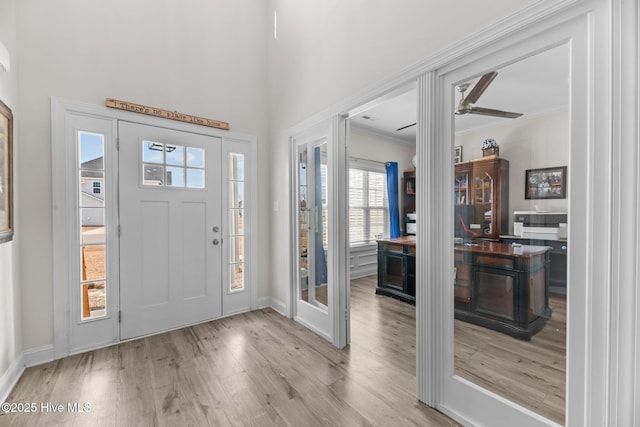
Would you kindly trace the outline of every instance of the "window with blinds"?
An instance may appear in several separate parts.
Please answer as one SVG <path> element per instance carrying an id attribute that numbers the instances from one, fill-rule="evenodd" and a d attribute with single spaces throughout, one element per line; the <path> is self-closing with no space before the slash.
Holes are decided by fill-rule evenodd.
<path id="1" fill-rule="evenodd" d="M 388 204 L 386 186 L 386 175 L 383 164 L 363 166 L 352 162 L 349 172 L 349 230 L 350 246 L 359 245 L 373 242 L 384 235 L 388 235 L 389 223 Z"/>

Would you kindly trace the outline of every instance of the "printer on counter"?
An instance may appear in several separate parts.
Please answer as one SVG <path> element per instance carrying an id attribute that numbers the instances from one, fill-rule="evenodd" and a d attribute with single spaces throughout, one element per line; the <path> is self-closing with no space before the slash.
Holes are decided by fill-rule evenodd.
<path id="1" fill-rule="evenodd" d="M 514 211 L 514 235 L 523 238 L 551 240 L 567 239 L 567 212 L 531 211 Z"/>

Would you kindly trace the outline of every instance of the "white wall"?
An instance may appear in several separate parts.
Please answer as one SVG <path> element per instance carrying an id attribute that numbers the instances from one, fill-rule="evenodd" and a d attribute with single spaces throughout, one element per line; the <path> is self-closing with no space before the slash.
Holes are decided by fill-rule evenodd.
<path id="1" fill-rule="evenodd" d="M 7 243 L 0 244 L 0 401 L 3 401 L 3 387 L 11 385 L 3 383 L 4 379 L 10 381 L 12 373 L 8 371 L 20 356 L 22 351 L 21 316 L 21 293 L 19 283 L 18 252 L 20 238 L 18 217 L 21 211 L 18 205 L 19 200 L 19 192 L 14 198 L 14 240 Z M 14 119 L 14 159 L 21 150 L 19 134 L 16 124 L 19 123 L 21 117 L 18 111 L 17 47 L 16 43 L 17 37 L 16 22 L 17 6 L 18 0 L 2 0 L 0 4 L 0 40 L 8 50 L 11 58 L 11 69 L 9 73 L 0 72 L 0 98 L 12 111 Z M 17 166 L 14 161 L 14 189 L 18 183 Z"/>
<path id="2" fill-rule="evenodd" d="M 525 170 L 530 169 L 563 166 L 568 166 L 569 158 L 570 128 L 570 122 L 568 110 L 527 117 L 523 116 L 514 120 L 507 120 L 482 128 L 456 133 L 456 140 L 455 145 L 463 145 L 463 161 L 477 159 L 482 157 L 482 142 L 489 137 L 495 139 L 499 146 L 499 156 L 509 161 L 509 233 L 513 233 L 513 210 L 528 210 L 567 211 L 568 199 L 534 200 L 528 200 L 524 199 L 525 177 Z M 568 192 L 569 196 L 571 184 L 569 182 Z"/>
<path id="3" fill-rule="evenodd" d="M 385 162 L 394 161 L 398 163 L 399 179 L 402 180 L 402 174 L 404 170 L 412 167 L 412 158 L 416 152 L 415 144 L 409 144 L 405 142 L 397 140 L 393 140 L 381 135 L 377 135 L 370 132 L 351 127 L 349 143 L 349 154 L 351 158 L 370 160 L 385 163 Z"/>
<path id="4" fill-rule="evenodd" d="M 266 103 L 267 3 L 250 0 L 193 0 L 189 2 L 144 0 L 115 0 L 107 2 L 76 0 L 45 2 L 37 0 L 21 0 L 18 4 L 18 20 L 20 60 L 21 153 L 18 191 L 23 195 L 21 210 L 21 284 L 28 313 L 24 317 L 24 349 L 36 348 L 53 344 L 52 281 L 52 234 L 51 165 L 50 98 L 54 96 L 101 105 L 110 97 L 229 122 L 233 130 L 258 135 L 258 157 L 268 158 Z M 269 162 L 259 162 L 258 193 L 260 210 L 269 212 Z M 268 254 L 269 226 L 268 216 L 261 216 L 260 253 Z M 268 278 L 270 266 L 268 257 L 260 257 L 257 278 Z M 258 296 L 268 295 L 268 288 L 261 288 Z"/>
<path id="5" fill-rule="evenodd" d="M 269 0 L 270 17 L 277 11 L 277 39 L 269 38 L 269 111 L 273 144 L 271 148 L 271 164 L 278 165 L 271 177 L 272 201 L 282 208 L 274 214 L 271 226 L 272 294 L 275 300 L 285 301 L 289 288 L 289 255 L 282 248 L 289 248 L 289 222 L 287 206 L 289 201 L 289 150 L 285 130 L 340 101 L 442 50 L 453 43 L 526 6 L 536 2 L 532 0 L 494 0 L 490 2 L 467 0 L 449 2 L 417 0 L 377 1 L 354 0 L 346 2 L 338 0 L 313 1 L 309 0 Z"/>

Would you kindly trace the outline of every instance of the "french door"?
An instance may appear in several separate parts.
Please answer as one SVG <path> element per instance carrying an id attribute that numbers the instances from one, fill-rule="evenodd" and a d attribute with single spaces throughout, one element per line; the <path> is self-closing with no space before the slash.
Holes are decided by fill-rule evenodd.
<path id="1" fill-rule="evenodd" d="M 417 301 L 427 303 L 418 307 L 418 319 L 422 318 L 434 346 L 421 348 L 419 353 L 433 358 L 430 372 L 424 363 L 418 365 L 419 390 L 435 390 L 433 402 L 438 409 L 470 425 L 519 426 L 540 426 L 566 422 L 570 423 L 571 405 L 579 394 L 570 394 L 581 380 L 574 372 L 562 365 L 551 381 L 547 379 L 545 393 L 555 384 L 559 391 L 552 396 L 561 403 L 545 401 L 534 408 L 532 395 L 520 400 L 501 383 L 501 376 L 528 376 L 527 369 L 534 371 L 542 368 L 522 358 L 512 365 L 503 361 L 502 371 L 494 374 L 480 368 L 482 358 L 491 358 L 490 348 L 478 345 L 480 340 L 466 340 L 460 320 L 454 321 L 454 302 L 461 301 L 454 289 L 471 281 L 474 293 L 466 300 L 473 304 L 488 282 L 480 276 L 466 277 L 464 271 L 454 269 L 453 219 L 454 215 L 453 183 L 454 171 L 452 152 L 457 136 L 452 118 L 458 101 L 456 87 L 470 81 L 476 81 L 485 73 L 497 69 L 506 80 L 509 68 L 528 58 L 535 62 L 537 55 L 554 55 L 551 50 L 562 53 L 554 65 L 565 62 L 568 75 L 563 76 L 569 83 L 567 104 L 572 106 L 565 126 L 567 138 L 562 141 L 567 150 L 561 153 L 537 149 L 551 139 L 545 135 L 527 145 L 517 145 L 523 131 L 515 132 L 502 142 L 513 151 L 500 155 L 511 158 L 510 184 L 519 191 L 512 191 L 509 198 L 509 210 L 517 210 L 519 206 L 530 206 L 533 211 L 540 202 L 526 200 L 517 181 L 527 169 L 564 162 L 569 164 L 569 193 L 578 191 L 571 183 L 587 181 L 585 148 L 577 148 L 590 138 L 578 124 L 588 122 L 586 110 L 586 42 L 584 22 L 577 21 L 548 30 L 542 34 L 506 46 L 470 63 L 456 64 L 423 81 L 442 102 L 439 137 L 425 147 L 426 178 L 434 190 L 428 195 L 430 204 L 440 208 L 425 212 L 426 227 L 419 228 L 418 240 L 425 243 L 430 256 L 420 274 L 424 274 Z M 564 202 L 569 215 L 572 250 L 568 255 L 570 268 L 568 277 L 566 305 L 570 308 L 566 321 L 567 339 L 562 345 L 583 345 L 579 310 L 586 305 L 583 283 L 587 282 L 580 260 L 586 259 L 587 229 L 584 215 L 575 214 L 587 210 L 579 205 L 585 201 L 574 194 Z M 533 337 L 528 354 L 546 353 L 538 337 Z M 567 367 L 584 364 L 579 352 L 566 355 Z M 505 355 L 517 348 L 514 343 L 500 345 L 499 354 Z M 502 296 L 512 291 L 506 280 L 501 288 Z M 503 129 L 511 124 L 503 118 Z M 493 133 L 499 128 L 493 123 Z M 561 316 L 559 310 L 553 318 Z M 565 360 L 563 352 L 560 363 Z"/>
<path id="2" fill-rule="evenodd" d="M 296 320 L 339 347 L 347 344 L 347 317 L 338 315 L 344 312 L 348 301 L 348 290 L 346 277 L 347 269 L 346 233 L 339 233 L 346 228 L 345 216 L 338 214 L 347 207 L 344 192 L 339 190 L 346 177 L 339 171 L 346 171 L 346 158 L 344 150 L 339 150 L 338 123 L 336 119 L 292 136 L 292 209 L 293 213 L 292 232 L 292 256 L 293 260 L 292 283 L 292 313 Z"/>
<path id="3" fill-rule="evenodd" d="M 296 292 L 296 319 L 327 339 L 332 340 L 330 299 L 333 295 L 333 287 L 328 278 L 328 268 L 327 257 L 329 249 L 328 244 L 328 148 L 328 135 L 316 134 L 296 141 L 296 208 L 297 269 Z"/>

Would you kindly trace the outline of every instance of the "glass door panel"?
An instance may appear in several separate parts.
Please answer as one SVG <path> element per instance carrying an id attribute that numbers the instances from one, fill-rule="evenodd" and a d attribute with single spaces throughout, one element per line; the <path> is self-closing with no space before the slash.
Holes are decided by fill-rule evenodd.
<path id="1" fill-rule="evenodd" d="M 80 289 L 80 310 L 79 317 L 81 321 L 91 320 L 107 316 L 106 267 L 106 258 L 105 219 L 106 211 L 105 164 L 104 160 L 105 146 L 105 137 L 101 134 L 83 131 L 79 131 L 77 135 L 78 145 L 78 173 L 79 178 L 78 211 L 80 222 Z"/>
<path id="2" fill-rule="evenodd" d="M 327 310 L 328 302 L 327 256 L 328 250 L 328 227 L 327 214 L 328 210 L 327 195 L 328 191 L 327 182 L 327 142 L 311 145 L 303 145 L 298 147 L 298 156 L 299 162 L 298 169 L 298 243 L 299 299 L 324 310 Z"/>
<path id="3" fill-rule="evenodd" d="M 336 238 L 332 230 L 336 207 L 330 201 L 337 196 L 331 190 L 335 179 L 332 175 L 332 156 L 336 154 L 332 148 L 331 130 L 334 125 L 328 122 L 296 135 L 292 139 L 293 144 L 292 161 L 293 166 L 292 197 L 292 232 L 294 239 L 291 254 L 294 267 L 292 271 L 292 283 L 295 288 L 291 292 L 292 312 L 294 319 L 334 344 L 336 314 L 334 306 L 336 282 L 330 279 L 335 276 L 335 257 L 339 250 L 332 247 Z"/>
<path id="4" fill-rule="evenodd" d="M 564 96 L 553 98 L 562 104 L 536 114 L 531 113 L 515 118 L 456 114 L 452 145 L 461 147 L 471 159 L 453 165 L 454 243 L 453 247 L 454 275 L 452 298 L 454 325 L 453 377 L 447 380 L 453 396 L 467 396 L 458 403 L 482 398 L 480 388 L 486 390 L 556 423 L 564 423 L 565 415 L 567 277 L 563 276 L 561 285 L 550 291 L 551 273 L 566 270 L 567 237 L 566 224 L 570 196 L 531 198 L 525 188 L 525 177 L 532 172 L 554 168 L 560 170 L 569 162 L 570 145 L 569 82 L 569 53 L 566 44 L 496 70 L 498 74 L 482 96 L 482 104 L 497 105 L 491 93 L 510 92 L 513 102 L 503 107 L 511 111 L 522 112 L 529 108 L 516 93 L 529 87 L 545 87 L 555 81 L 553 91 Z M 483 77 L 468 78 L 460 73 L 452 87 L 452 95 L 461 92 L 455 88 L 466 85 L 471 90 Z M 488 135 L 500 145 L 500 154 L 482 155 L 482 142 Z M 523 78 L 524 71 L 545 64 L 546 77 L 553 75 L 553 79 L 541 81 L 532 73 Z M 523 87 L 506 90 L 503 85 L 511 78 L 521 79 Z M 551 257 L 561 250 L 565 258 Z M 465 381 L 475 384 L 478 388 L 467 388 Z M 517 227 L 516 216 L 524 218 Z M 540 171 L 540 179 L 548 178 Z M 565 172 L 562 180 L 569 180 Z"/>

